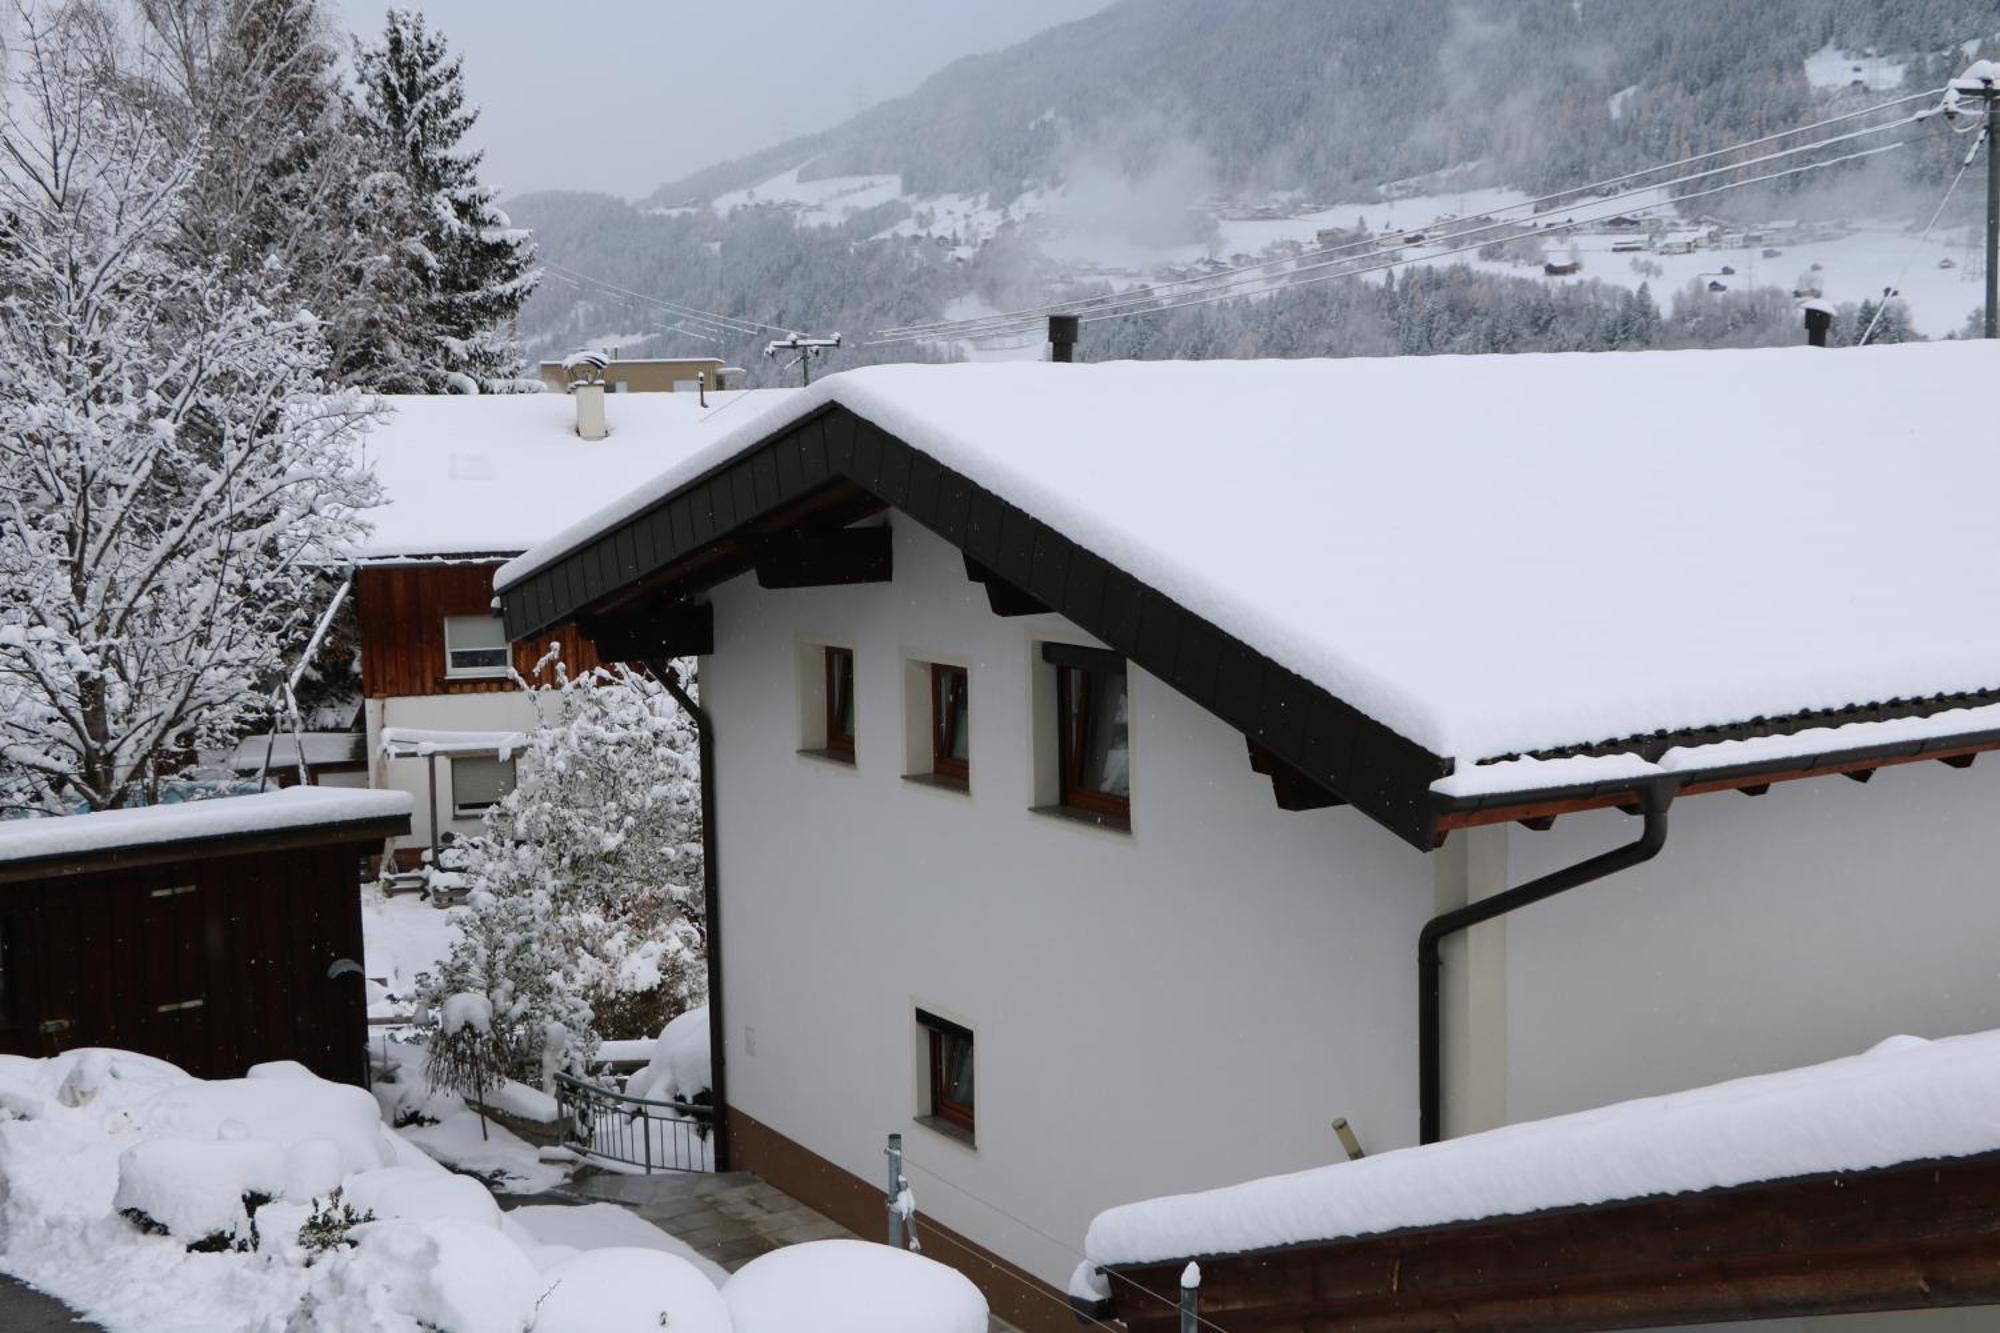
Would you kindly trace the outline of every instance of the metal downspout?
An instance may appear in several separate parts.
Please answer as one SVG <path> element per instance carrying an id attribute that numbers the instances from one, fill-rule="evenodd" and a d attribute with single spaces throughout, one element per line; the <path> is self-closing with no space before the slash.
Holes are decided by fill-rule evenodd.
<path id="1" fill-rule="evenodd" d="M 1453 934 L 1648 861 L 1660 853 L 1668 834 L 1668 809 L 1675 793 L 1671 784 L 1659 783 L 1640 789 L 1643 829 L 1638 840 L 1550 873 L 1515 888 L 1432 918 L 1419 935 L 1420 1143 L 1434 1143 L 1442 1137 L 1442 1040 L 1441 1036 L 1442 940 Z"/>
<path id="2" fill-rule="evenodd" d="M 724 1034 L 721 908 L 719 894 L 714 737 L 711 715 L 689 694 L 671 663 L 649 659 L 646 667 L 696 723 L 698 736 L 704 866 L 704 906 L 706 922 L 707 1000 L 711 1049 L 711 1091 L 714 1119 L 713 1169 L 719 1173 L 731 1169 Z"/>

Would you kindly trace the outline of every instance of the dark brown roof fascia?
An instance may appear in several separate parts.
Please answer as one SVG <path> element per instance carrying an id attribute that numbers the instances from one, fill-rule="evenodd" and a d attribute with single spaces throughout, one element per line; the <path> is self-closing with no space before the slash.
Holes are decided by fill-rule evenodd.
<path id="1" fill-rule="evenodd" d="M 64 853 L 31 859 L 0 861 L 0 884 L 43 880 L 214 857 L 227 857 L 339 844 L 373 844 L 411 832 L 407 814 L 245 833 L 239 832 L 112 847 L 80 853 Z"/>
<path id="2" fill-rule="evenodd" d="M 610 613 L 642 583 L 665 581 L 677 563 L 823 488 L 849 482 L 926 527 L 1000 580 L 1103 641 L 1407 841 L 1426 851 L 1436 842 L 1429 786 L 1452 765 L 1269 658 L 1044 523 L 836 403 L 770 437 L 539 569 L 500 593 L 507 632 L 517 640 L 575 619 Z"/>

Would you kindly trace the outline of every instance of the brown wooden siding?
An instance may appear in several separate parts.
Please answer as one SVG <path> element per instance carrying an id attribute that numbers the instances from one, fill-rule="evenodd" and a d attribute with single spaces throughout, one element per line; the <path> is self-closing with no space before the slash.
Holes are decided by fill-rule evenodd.
<path id="1" fill-rule="evenodd" d="M 446 680 L 445 671 L 444 620 L 447 616 L 492 614 L 492 577 L 500 562 L 493 563 L 365 567 L 356 572 L 355 593 L 359 621 L 364 694 L 370 698 L 505 692 L 516 688 L 506 679 Z M 561 644 L 563 658 L 572 672 L 591 669 L 600 663 L 593 646 L 572 624 L 514 645 L 514 667 L 527 677 L 551 641 Z"/>
<path id="2" fill-rule="evenodd" d="M 113 1046 L 167 1059 L 198 1077 L 239 1077 L 252 1063 L 295 1059 L 325 1078 L 361 1083 L 367 1038 L 364 983 L 358 975 L 328 976 L 332 963 L 363 958 L 358 879 L 363 858 L 380 844 L 346 842 L 61 874 L 0 886 L 0 933 L 6 944 L 4 995 L 0 995 L 0 1051 L 40 1058 L 79 1046 Z"/>

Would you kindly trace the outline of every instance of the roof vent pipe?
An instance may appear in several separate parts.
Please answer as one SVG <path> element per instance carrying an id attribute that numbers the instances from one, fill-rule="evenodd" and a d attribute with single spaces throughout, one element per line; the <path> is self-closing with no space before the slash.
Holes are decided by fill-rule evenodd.
<path id="1" fill-rule="evenodd" d="M 578 437 L 587 441 L 603 440 L 607 433 L 605 398 L 605 386 L 600 382 L 573 385 L 570 392 L 575 401 L 577 417 L 576 430 Z"/>
<path id="2" fill-rule="evenodd" d="M 1055 314 L 1048 317 L 1048 337 L 1051 348 L 1051 361 L 1061 363 L 1073 362 L 1075 345 L 1079 331 L 1079 317 L 1072 314 Z"/>

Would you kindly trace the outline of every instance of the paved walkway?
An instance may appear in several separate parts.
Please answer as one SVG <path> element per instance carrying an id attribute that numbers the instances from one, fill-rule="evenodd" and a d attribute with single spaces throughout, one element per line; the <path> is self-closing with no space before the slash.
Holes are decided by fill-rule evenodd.
<path id="1" fill-rule="evenodd" d="M 786 1245 L 825 1239 L 857 1238 L 852 1232 L 749 1173 L 662 1173 L 646 1176 L 585 1170 L 574 1178 L 562 1195 L 502 1200 L 504 1207 L 533 1202 L 610 1202 L 628 1208 L 732 1273 L 759 1256 Z M 990 1333 L 1017 1333 L 1013 1326 L 995 1317 L 991 1320 Z M 0 1321 L 0 1329 L 12 1329 Z"/>
<path id="2" fill-rule="evenodd" d="M 8 1333 L 89 1333 L 98 1326 L 86 1323 L 58 1300 L 0 1274 L 0 1329 Z"/>

